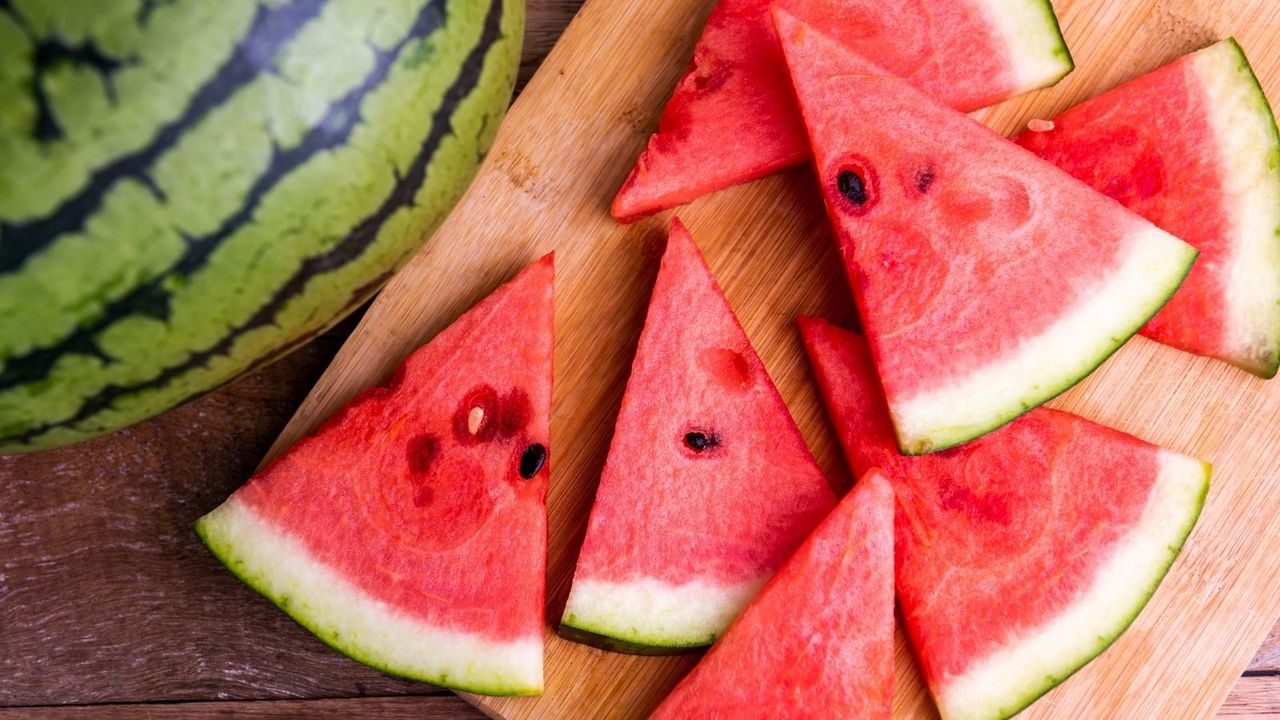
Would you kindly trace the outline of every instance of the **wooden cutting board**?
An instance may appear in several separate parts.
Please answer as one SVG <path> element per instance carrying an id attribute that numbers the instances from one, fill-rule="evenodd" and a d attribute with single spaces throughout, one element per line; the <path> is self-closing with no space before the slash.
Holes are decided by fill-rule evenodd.
<path id="1" fill-rule="evenodd" d="M 553 248 L 557 254 L 557 343 L 552 442 L 546 694 L 540 698 L 468 698 L 486 712 L 502 718 L 636 718 L 644 716 L 697 658 L 649 658 L 612 654 L 563 641 L 554 635 L 653 282 L 668 220 L 665 216 L 623 227 L 606 211 L 684 66 L 714 0 L 589 0 L 512 109 L 487 162 L 464 200 L 430 242 L 385 289 L 271 450 L 273 456 L 311 430 L 357 391 L 381 379 L 406 355 L 528 262 Z M 1239 370 L 1135 338 L 1097 372 L 1052 404 L 1214 463 L 1213 487 L 1199 525 L 1167 579 L 1129 631 L 1107 652 L 1023 714 L 1031 718 L 1184 718 L 1213 716 L 1280 611 L 1280 380 L 1265 384 Z M 678 213 L 691 229 L 821 465 L 841 490 L 849 481 L 791 320 L 799 313 L 814 314 L 847 324 L 853 314 L 810 170 L 801 169 L 701 199 Z M 974 115 L 999 131 L 1012 132 L 1216 39 L 1235 34 L 1243 43 L 1268 94 L 1280 101 L 1280 4 L 1272 0 L 1059 0 L 1054 3 L 1079 69 L 1054 88 L 1020 97 Z M 897 717 L 936 716 L 899 634 Z"/>

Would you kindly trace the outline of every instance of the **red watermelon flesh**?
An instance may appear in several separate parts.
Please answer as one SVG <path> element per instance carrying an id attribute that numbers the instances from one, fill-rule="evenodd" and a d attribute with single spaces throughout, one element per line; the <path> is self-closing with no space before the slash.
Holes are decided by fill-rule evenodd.
<path id="1" fill-rule="evenodd" d="M 626 222 L 692 200 L 700 195 L 801 164 L 809 157 L 809 147 L 769 14 L 770 0 L 721 0 L 711 13 L 688 70 L 678 84 L 661 117 L 658 128 L 613 203 L 612 214 Z M 1054 83 L 1072 69 L 1072 61 L 1059 32 L 1051 6 L 1044 0 L 921 0 L 884 4 L 870 0 L 781 0 L 780 5 L 834 34 L 838 38 L 943 102 L 964 110 L 974 109 L 1030 89 Z"/>
<path id="2" fill-rule="evenodd" d="M 832 718 L 889 719 L 894 681 L 893 513 L 895 500 L 890 482 L 880 471 L 870 470 L 802 545 L 693 670 L 662 703 L 650 720 L 683 720 L 771 718 L 776 720 Z"/>
<path id="3" fill-rule="evenodd" d="M 566 636 L 629 651 L 658 653 L 710 644 L 834 504 L 834 496 L 767 373 L 688 232 L 678 221 L 673 222 L 587 529 L 560 631 Z"/>
<path id="4" fill-rule="evenodd" d="M 1022 133 L 1017 142 L 1196 247 L 1202 254 L 1180 289 L 1142 331 L 1144 335 L 1185 350 L 1222 359 L 1263 377 L 1275 376 L 1280 359 L 1280 138 L 1269 106 L 1238 43 L 1229 38 L 1184 57 L 1077 106 L 1056 117 L 1049 131 Z"/>
<path id="5" fill-rule="evenodd" d="M 819 320 L 800 319 L 801 332 L 831 416 L 853 471 L 882 468 L 893 481 L 898 505 L 895 521 L 896 582 L 899 603 L 925 679 L 945 720 L 1004 718 L 1017 712 L 1104 650 L 1135 618 L 1155 590 L 1197 520 L 1208 487 L 1209 465 L 1064 412 L 1039 407 L 995 432 L 954 449 L 919 457 L 900 455 L 867 345 L 860 337 Z"/>
<path id="6" fill-rule="evenodd" d="M 228 568 L 335 649 L 383 671 L 449 687 L 490 694 L 535 694 L 541 691 L 549 420 L 551 394 L 553 326 L 553 263 L 549 254 L 500 288 L 407 358 L 388 383 L 364 391 L 310 436 L 296 444 L 195 525 L 203 541 Z"/>
<path id="7" fill-rule="evenodd" d="M 1089 373 L 1144 324 L 1176 289 L 1196 256 L 1195 250 L 1099 193 L 962 114 L 936 104 L 906 82 L 887 74 L 791 15 L 778 12 L 778 27 L 814 150 L 820 184 L 904 452 L 921 453 L 951 447 L 990 431 L 1063 391 Z"/>

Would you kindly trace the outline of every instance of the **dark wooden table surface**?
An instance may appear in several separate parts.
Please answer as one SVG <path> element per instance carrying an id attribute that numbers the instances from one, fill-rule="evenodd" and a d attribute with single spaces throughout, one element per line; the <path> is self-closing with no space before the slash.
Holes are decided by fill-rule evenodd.
<path id="1" fill-rule="evenodd" d="M 79 718 L 212 718 L 232 715 L 259 718 L 482 718 L 475 710 L 451 694 L 426 685 L 391 678 L 339 656 L 222 569 L 191 532 L 190 522 L 214 507 L 246 479 L 355 324 L 350 319 L 294 354 L 194 403 L 140 425 L 78 445 L 31 455 L 0 457 L 0 720 Z M 1280 717 L 1280 631 L 1274 629 L 1222 711 L 1223 717 Z M 529 78 L 582 0 L 528 0 L 528 26 L 520 83 Z"/>

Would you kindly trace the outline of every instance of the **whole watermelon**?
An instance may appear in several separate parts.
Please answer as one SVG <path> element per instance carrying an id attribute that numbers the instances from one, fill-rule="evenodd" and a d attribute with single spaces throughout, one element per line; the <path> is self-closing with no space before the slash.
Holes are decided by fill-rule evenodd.
<path id="1" fill-rule="evenodd" d="M 432 232 L 464 191 L 488 147 L 510 98 L 523 36 L 524 0 L 0 0 L 0 453 L 33 450 L 72 442 L 137 422 L 209 391 L 301 345 L 368 299 Z"/>

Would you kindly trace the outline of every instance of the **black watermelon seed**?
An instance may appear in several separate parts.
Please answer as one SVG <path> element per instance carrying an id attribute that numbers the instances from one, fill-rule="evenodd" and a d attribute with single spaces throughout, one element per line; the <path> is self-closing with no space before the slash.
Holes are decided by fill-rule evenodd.
<path id="1" fill-rule="evenodd" d="M 862 177 L 852 170 L 844 170 L 839 173 L 837 180 L 837 186 L 840 193 L 855 205 L 860 206 L 864 205 L 868 198 L 865 185 Z"/>
<path id="2" fill-rule="evenodd" d="M 921 170 L 916 177 L 916 187 L 919 192 L 923 193 L 927 192 L 934 179 L 934 175 L 932 170 Z"/>
<path id="3" fill-rule="evenodd" d="M 684 436 L 684 440 L 687 446 L 695 451 L 700 453 L 719 445 L 719 438 L 714 434 L 709 435 L 698 431 L 691 431 Z"/>
<path id="4" fill-rule="evenodd" d="M 527 447 L 523 453 L 520 460 L 520 475 L 526 479 L 532 479 L 542 468 L 546 460 L 547 454 L 546 449 L 541 443 L 534 443 Z"/>

